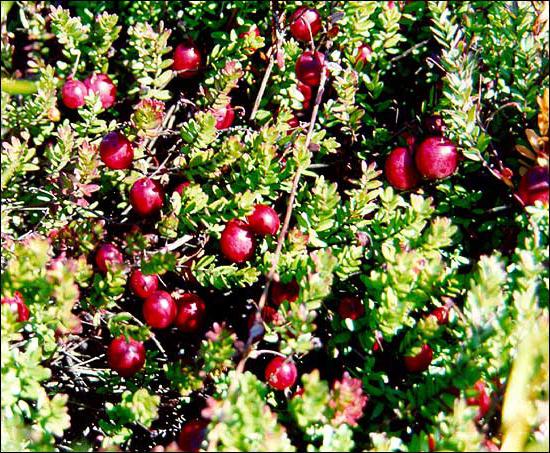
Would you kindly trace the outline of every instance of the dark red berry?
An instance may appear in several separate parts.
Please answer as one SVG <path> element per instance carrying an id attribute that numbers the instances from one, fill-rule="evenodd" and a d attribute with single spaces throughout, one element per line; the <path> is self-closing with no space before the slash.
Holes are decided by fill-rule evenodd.
<path id="1" fill-rule="evenodd" d="M 315 87 L 319 85 L 324 64 L 325 59 L 324 54 L 317 52 L 306 51 L 300 55 L 296 62 L 295 69 L 296 75 L 299 81 L 311 87 Z"/>
<path id="2" fill-rule="evenodd" d="M 404 361 L 406 369 L 410 372 L 417 373 L 425 371 L 429 366 L 433 358 L 433 351 L 429 345 L 425 344 L 422 347 L 420 352 L 414 356 L 405 356 Z"/>
<path id="3" fill-rule="evenodd" d="M 300 124 L 298 119 L 293 115 L 287 122 L 287 123 L 291 129 L 295 129 L 295 128 L 299 127 Z M 290 133 L 290 132 L 291 131 L 287 132 Z"/>
<path id="4" fill-rule="evenodd" d="M 130 280 L 130 285 L 134 293 L 139 297 L 144 299 L 148 297 L 155 292 L 158 288 L 158 276 L 154 274 L 143 274 L 139 269 L 135 269 L 131 275 Z"/>
<path id="5" fill-rule="evenodd" d="M 93 74 L 83 81 L 88 90 L 98 95 L 99 95 L 101 103 L 104 109 L 107 109 L 114 105 L 116 99 L 117 89 L 115 85 L 108 75 L 99 73 L 100 74 Z"/>
<path id="6" fill-rule="evenodd" d="M 272 235 L 276 234 L 280 226 L 280 221 L 276 211 L 267 205 L 259 204 L 256 205 L 252 214 L 247 217 L 249 226 L 252 232 L 259 235 Z"/>
<path id="7" fill-rule="evenodd" d="M 199 452 L 202 443 L 206 437 L 208 424 L 208 421 L 204 420 L 194 420 L 189 422 L 188 422 L 183 426 L 178 438 L 178 444 L 182 451 L 187 452 Z"/>
<path id="8" fill-rule="evenodd" d="M 107 272 L 109 266 L 114 264 L 118 264 L 123 262 L 123 255 L 116 246 L 110 243 L 105 243 L 100 246 L 96 253 L 95 260 L 97 266 L 99 270 L 103 272 Z"/>
<path id="9" fill-rule="evenodd" d="M 186 79 L 195 77 L 199 72 L 202 58 L 199 50 L 195 44 L 192 41 L 188 40 L 183 43 L 178 45 L 174 51 L 173 64 L 173 69 L 177 72 L 179 77 Z"/>
<path id="10" fill-rule="evenodd" d="M 427 137 L 418 147 L 415 154 L 415 161 L 417 169 L 424 178 L 434 180 L 446 178 L 454 173 L 458 166 L 459 156 L 456 146 L 451 142 L 445 138 L 441 137 Z"/>
<path id="11" fill-rule="evenodd" d="M 18 316 L 17 322 L 24 322 L 28 320 L 30 316 L 30 311 L 25 303 L 21 293 L 19 291 L 15 291 L 13 297 L 1 297 L 1 304 L 8 304 L 9 308 L 12 313 L 16 313 Z"/>
<path id="12" fill-rule="evenodd" d="M 547 205 L 549 204 L 550 184 L 549 169 L 541 166 L 536 166 L 529 169 L 522 177 L 520 181 L 518 193 L 519 196 L 525 205 L 534 205 L 537 200 Z"/>
<path id="13" fill-rule="evenodd" d="M 103 138 L 99 148 L 101 159 L 109 169 L 126 169 L 131 166 L 134 156 L 134 152 L 132 144 L 124 135 L 116 131 L 114 131 L 109 133 Z"/>
<path id="14" fill-rule="evenodd" d="M 309 41 L 318 34 L 322 27 L 322 20 L 318 11 L 312 8 L 300 7 L 292 15 L 290 19 L 290 32 L 295 39 L 303 41 Z"/>
<path id="15" fill-rule="evenodd" d="M 360 62 L 364 64 L 367 63 L 371 56 L 373 51 L 372 50 L 371 46 L 367 44 L 361 44 L 358 49 L 355 61 L 356 65 Z"/>
<path id="16" fill-rule="evenodd" d="M 307 109 L 310 107 L 313 94 L 313 89 L 309 86 L 299 81 L 298 81 L 297 85 L 298 89 L 302 94 L 304 98 L 303 105 L 303 109 Z"/>
<path id="17" fill-rule="evenodd" d="M 206 309 L 206 305 L 203 299 L 198 295 L 190 293 L 184 293 L 177 299 L 177 315 L 175 320 L 175 324 L 182 332 L 189 333 L 194 332 L 201 328 L 205 317 Z"/>
<path id="18" fill-rule="evenodd" d="M 385 175 L 389 183 L 395 188 L 401 190 L 408 190 L 413 188 L 420 182 L 420 176 L 415 166 L 411 150 L 403 147 L 398 147 L 391 151 L 386 160 L 385 167 Z"/>
<path id="19" fill-rule="evenodd" d="M 261 313 L 261 317 L 263 321 L 268 324 L 274 323 L 272 324 L 278 325 L 281 320 L 281 316 L 276 309 L 267 305 L 262 308 Z M 248 319 L 248 327 L 250 330 L 255 321 L 257 312 L 253 311 L 250 315 Z"/>
<path id="20" fill-rule="evenodd" d="M 446 130 L 446 126 L 441 116 L 437 115 L 433 115 L 425 118 L 424 121 L 424 130 L 427 135 L 442 136 Z"/>
<path id="21" fill-rule="evenodd" d="M 475 396 L 467 397 L 466 400 L 467 404 L 473 406 L 479 406 L 479 417 L 484 417 L 489 410 L 491 403 L 491 399 L 487 391 L 485 383 L 481 379 L 474 384 L 474 388 Z"/>
<path id="22" fill-rule="evenodd" d="M 340 301 L 338 307 L 338 312 L 340 316 L 344 319 L 350 318 L 348 319 L 356 320 L 363 316 L 364 312 L 364 307 L 362 302 L 359 298 L 351 296 L 344 296 Z"/>
<path id="23" fill-rule="evenodd" d="M 148 178 L 141 178 L 134 183 L 130 191 L 130 202 L 132 206 L 136 211 L 136 212 L 142 216 L 147 216 L 159 211 L 162 207 L 164 194 L 162 188 L 159 183 Z"/>
<path id="24" fill-rule="evenodd" d="M 65 82 L 61 92 L 62 101 L 66 107 L 72 109 L 76 109 L 85 105 L 85 97 L 87 94 L 87 90 L 86 85 L 82 82 L 78 80 L 71 78 Z"/>
<path id="25" fill-rule="evenodd" d="M 430 316 L 434 316 L 436 318 L 439 325 L 444 325 L 448 323 L 449 319 L 449 312 L 448 308 L 444 307 L 436 307 L 430 314 Z"/>
<path id="26" fill-rule="evenodd" d="M 234 108 L 229 103 L 225 106 L 212 112 L 216 119 L 216 123 L 215 127 L 219 130 L 224 130 L 228 128 L 232 125 L 235 118 Z"/>
<path id="27" fill-rule="evenodd" d="M 436 448 L 436 442 L 434 438 L 430 433 L 428 436 L 428 444 L 429 450 L 430 452 L 434 452 Z"/>
<path id="28" fill-rule="evenodd" d="M 182 196 L 184 189 L 190 185 L 190 182 L 186 181 L 181 183 L 173 190 L 178 193 L 181 197 Z"/>
<path id="29" fill-rule="evenodd" d="M 297 300 L 299 296 L 299 292 L 300 288 L 296 280 L 294 279 L 289 282 L 290 283 L 273 282 L 271 286 L 271 300 L 274 305 L 279 306 L 283 301 L 293 302 Z"/>
<path id="30" fill-rule="evenodd" d="M 220 242 L 220 249 L 224 256 L 231 262 L 240 263 L 248 260 L 253 256 L 255 249 L 255 240 L 252 233 L 244 222 L 235 219 L 233 220 L 229 221 L 221 235 Z"/>
<path id="31" fill-rule="evenodd" d="M 156 291 L 146 299 L 143 305 L 143 315 L 146 322 L 150 327 L 163 329 L 171 325 L 175 320 L 177 312 L 177 306 L 170 294 L 164 291 Z"/>
<path id="32" fill-rule="evenodd" d="M 112 341 L 107 350 L 107 359 L 109 367 L 123 377 L 129 377 L 141 370 L 145 362 L 145 349 L 143 343 L 130 338 L 127 342 L 125 337 L 122 335 Z"/>
<path id="33" fill-rule="evenodd" d="M 297 376 L 297 370 L 295 364 L 291 361 L 279 356 L 275 356 L 268 364 L 265 370 L 265 379 L 270 386 L 278 390 L 283 390 L 292 386 L 296 382 Z"/>

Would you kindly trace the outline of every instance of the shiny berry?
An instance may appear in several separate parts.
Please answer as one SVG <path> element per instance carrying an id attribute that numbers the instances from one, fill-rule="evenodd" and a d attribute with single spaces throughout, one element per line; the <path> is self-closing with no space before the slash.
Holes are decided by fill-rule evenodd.
<path id="1" fill-rule="evenodd" d="M 171 325 L 175 320 L 177 312 L 177 306 L 170 294 L 164 291 L 155 291 L 154 293 L 147 297 L 143 305 L 143 309 L 142 310 L 145 321 L 150 327 L 162 329 Z"/>
<path id="2" fill-rule="evenodd" d="M 188 422 L 183 426 L 178 438 L 178 444 L 182 451 L 187 452 L 199 452 L 202 443 L 206 437 L 208 424 L 208 421 L 204 420 L 194 420 L 189 422 Z"/>
<path id="3" fill-rule="evenodd" d="M 145 349 L 143 343 L 130 338 L 129 338 L 128 342 L 122 334 L 121 336 L 113 340 L 109 346 L 107 352 L 107 359 L 109 367 L 123 377 L 129 377 L 141 370 L 145 362 Z"/>
<path id="4" fill-rule="evenodd" d="M 458 166 L 459 156 L 456 146 L 448 140 L 442 137 L 428 137 L 420 144 L 416 150 L 415 157 L 415 161 L 417 169 L 422 176 L 427 179 L 434 180 L 446 178 L 454 173 Z"/>
<path id="5" fill-rule="evenodd" d="M 181 183 L 173 190 L 176 192 L 181 196 L 182 196 L 184 189 L 190 185 L 190 182 L 186 181 Z"/>
<path id="6" fill-rule="evenodd" d="M 95 261 L 97 266 L 99 270 L 103 272 L 107 272 L 109 266 L 114 264 L 118 264 L 123 262 L 123 255 L 116 246 L 110 243 L 105 243 L 100 246 L 96 253 L 95 257 Z"/>
<path id="7" fill-rule="evenodd" d="M 201 328 L 202 324 L 203 324 L 206 312 L 206 305 L 203 299 L 198 295 L 190 293 L 185 293 L 179 297 L 177 301 L 177 315 L 175 320 L 175 324 L 182 332 L 189 333 L 194 332 Z"/>
<path id="8" fill-rule="evenodd" d="M 158 288 L 158 276 L 154 274 L 143 274 L 138 268 L 132 272 L 130 279 L 130 285 L 133 292 L 139 297 L 144 299 L 148 297 L 155 292 Z"/>
<path id="9" fill-rule="evenodd" d="M 302 94 L 304 98 L 303 105 L 303 109 L 308 109 L 310 106 L 313 94 L 313 90 L 310 86 L 298 81 L 297 85 L 298 89 Z"/>
<path id="10" fill-rule="evenodd" d="M 304 51 L 296 61 L 295 69 L 296 75 L 299 81 L 311 87 L 315 87 L 320 84 L 321 74 L 324 67 L 325 58 L 323 53 L 318 52 Z"/>
<path id="11" fill-rule="evenodd" d="M 124 135 L 116 131 L 114 131 L 109 133 L 103 138 L 99 148 L 101 159 L 109 169 L 126 169 L 131 166 L 134 156 L 134 152 L 132 144 Z"/>
<path id="12" fill-rule="evenodd" d="M 232 125 L 235 118 L 234 108 L 229 104 L 225 106 L 212 112 L 216 119 L 216 123 L 215 127 L 219 130 L 224 130 L 228 128 Z"/>
<path id="13" fill-rule="evenodd" d="M 174 51 L 173 62 L 173 69 L 177 72 L 179 77 L 186 79 L 195 77 L 199 72 L 202 60 L 200 52 L 196 45 L 192 41 L 188 40 L 183 43 L 178 45 Z"/>
<path id="14" fill-rule="evenodd" d="M 116 99 L 117 89 L 115 85 L 108 75 L 99 73 L 100 74 L 93 74 L 83 81 L 89 92 L 92 92 L 99 96 L 102 105 L 104 109 L 107 109 L 114 105 Z"/>
<path id="15" fill-rule="evenodd" d="M 488 393 L 484 382 L 479 379 L 474 386 L 475 396 L 471 397 L 467 397 L 466 401 L 468 405 L 475 406 L 475 405 L 479 406 L 479 416 L 482 417 L 486 415 L 490 408 L 491 403 L 491 399 Z"/>
<path id="16" fill-rule="evenodd" d="M 294 279 L 287 283 L 277 282 L 273 282 L 271 286 L 271 300 L 274 305 L 278 306 L 285 301 L 292 302 L 296 301 L 298 298 L 300 289 L 296 280 Z"/>
<path id="17" fill-rule="evenodd" d="M 433 351 L 429 345 L 424 344 L 421 349 L 419 353 L 414 356 L 404 356 L 404 362 L 406 369 L 410 372 L 417 373 L 425 371 L 429 366 L 433 358 Z"/>
<path id="18" fill-rule="evenodd" d="M 78 80 L 74 79 L 69 79 L 64 83 L 61 93 L 62 101 L 66 107 L 72 109 L 76 109 L 85 105 L 85 97 L 87 94 L 87 90 L 86 85 L 82 82 Z"/>
<path id="19" fill-rule="evenodd" d="M 280 226 L 280 221 L 276 211 L 272 208 L 266 205 L 260 204 L 256 205 L 252 214 L 247 217 L 247 220 L 251 231 L 256 234 L 261 235 L 272 235 L 276 234 Z"/>
<path id="20" fill-rule="evenodd" d="M 371 56 L 373 52 L 371 46 L 367 44 L 361 44 L 358 49 L 355 61 L 356 65 L 360 62 L 363 64 L 367 63 L 370 59 Z"/>
<path id="21" fill-rule="evenodd" d="M 364 307 L 362 302 L 359 298 L 351 296 L 344 296 L 340 301 L 338 307 L 338 313 L 343 319 L 347 319 L 356 320 L 363 316 L 364 312 Z"/>
<path id="22" fill-rule="evenodd" d="M 234 219 L 227 224 L 221 235 L 220 242 L 220 248 L 223 255 L 231 262 L 240 263 L 248 260 L 253 256 L 255 249 L 255 240 L 253 234 L 245 223 L 239 220 Z"/>
<path id="23" fill-rule="evenodd" d="M 409 149 L 402 147 L 398 147 L 391 151 L 386 160 L 385 167 L 385 175 L 389 183 L 395 188 L 401 190 L 408 190 L 414 188 L 419 182 L 421 177 L 416 169 L 412 153 Z"/>
<path id="24" fill-rule="evenodd" d="M 158 211 L 162 208 L 164 194 L 162 188 L 159 183 L 148 178 L 141 178 L 134 183 L 130 191 L 130 202 L 135 211 L 142 216 L 148 216 Z"/>
<path id="25" fill-rule="evenodd" d="M 549 205 L 550 183 L 548 168 L 540 166 L 536 166 L 529 169 L 522 177 L 520 181 L 518 193 L 519 196 L 525 205 L 534 205 L 536 201 L 539 201 L 546 205 Z"/>
<path id="26" fill-rule="evenodd" d="M 17 322 L 24 322 L 28 320 L 30 316 L 30 312 L 20 292 L 16 291 L 12 297 L 1 297 L 1 304 L 8 304 L 9 308 L 12 313 L 16 313 L 18 316 Z"/>
<path id="27" fill-rule="evenodd" d="M 449 319 L 449 312 L 448 308 L 444 307 L 436 307 L 430 314 L 430 316 L 434 316 L 436 318 L 439 325 L 444 325 L 448 323 Z"/>
<path id="28" fill-rule="evenodd" d="M 265 378 L 268 384 L 275 389 L 279 390 L 283 390 L 292 386 L 296 382 L 297 376 L 297 370 L 295 364 L 291 361 L 279 356 L 275 356 L 268 364 L 265 370 Z"/>
<path id="29" fill-rule="evenodd" d="M 290 19 L 290 32 L 295 39 L 303 41 L 309 41 L 318 34 L 322 27 L 322 20 L 318 11 L 312 8 L 300 7 L 292 15 Z"/>

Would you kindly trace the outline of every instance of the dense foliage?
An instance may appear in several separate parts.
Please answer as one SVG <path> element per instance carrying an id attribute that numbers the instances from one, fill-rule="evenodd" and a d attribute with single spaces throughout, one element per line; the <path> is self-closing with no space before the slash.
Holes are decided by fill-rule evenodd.
<path id="1" fill-rule="evenodd" d="M 543 451 L 548 449 L 549 231 L 549 141 L 548 6 L 547 2 L 177 1 L 70 1 L 2 1 L 1 27 L 2 89 L 2 218 L 2 451 L 199 451 Z"/>

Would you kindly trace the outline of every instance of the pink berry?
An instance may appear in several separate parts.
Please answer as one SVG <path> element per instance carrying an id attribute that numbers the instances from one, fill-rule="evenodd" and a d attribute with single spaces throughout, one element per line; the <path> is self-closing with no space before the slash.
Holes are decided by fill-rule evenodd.
<path id="1" fill-rule="evenodd" d="M 206 312 L 206 305 L 203 299 L 198 295 L 190 293 L 185 293 L 179 297 L 177 301 L 178 308 L 177 309 L 177 315 L 175 320 L 175 324 L 182 332 L 189 333 L 197 331 L 202 326 Z"/>
<path id="2" fill-rule="evenodd" d="M 123 377 L 129 377 L 141 370 L 145 362 L 145 349 L 143 343 L 130 338 L 128 342 L 122 334 L 121 336 L 113 340 L 109 346 L 107 352 L 107 359 L 109 367 Z"/>
<path id="3" fill-rule="evenodd" d="M 110 243 L 106 243 L 101 245 L 96 253 L 95 260 L 97 266 L 99 270 L 103 272 L 107 272 L 109 266 L 114 264 L 118 264 L 123 262 L 123 255 L 116 246 Z"/>
<path id="4" fill-rule="evenodd" d="M 364 312 L 364 307 L 360 299 L 356 297 L 350 296 L 344 296 L 340 301 L 338 307 L 338 312 L 340 316 L 344 319 L 348 319 L 356 320 L 363 316 Z"/>
<path id="5" fill-rule="evenodd" d="M 404 356 L 404 362 L 406 369 L 410 372 L 417 373 L 425 371 L 429 366 L 433 358 L 433 351 L 429 345 L 425 344 L 422 347 L 420 352 L 414 356 Z"/>
<path id="6" fill-rule="evenodd" d="M 219 130 L 224 130 L 228 128 L 232 125 L 235 118 L 234 108 L 229 103 L 225 106 L 212 112 L 216 119 L 216 123 L 215 127 Z"/>
<path id="7" fill-rule="evenodd" d="M 182 196 L 184 189 L 190 185 L 190 182 L 186 181 L 185 181 L 181 183 L 173 190 L 176 192 L 181 196 Z"/>
<path id="8" fill-rule="evenodd" d="M 100 73 L 95 75 L 95 73 L 85 79 L 84 83 L 89 91 L 99 95 L 101 103 L 104 109 L 107 109 L 114 105 L 116 99 L 117 89 L 115 85 L 108 75 Z"/>
<path id="9" fill-rule="evenodd" d="M 408 190 L 413 188 L 420 182 L 420 175 L 416 169 L 412 153 L 409 149 L 402 147 L 397 147 L 388 156 L 385 165 L 385 175 L 389 183 L 395 188 L 401 190 Z"/>
<path id="10" fill-rule="evenodd" d="M 189 452 L 198 452 L 206 436 L 208 424 L 208 421 L 204 420 L 195 420 L 188 422 L 183 426 L 178 438 L 178 444 L 182 451 Z"/>
<path id="11" fill-rule="evenodd" d="M 315 87 L 320 84 L 321 74 L 324 67 L 325 58 L 323 53 L 318 52 L 304 51 L 296 62 L 295 68 L 296 76 L 300 82 L 311 87 Z"/>
<path id="12" fill-rule="evenodd" d="M 173 69 L 178 72 L 178 76 L 184 79 L 189 79 L 195 77 L 199 72 L 202 60 L 200 52 L 196 45 L 190 40 L 188 40 L 183 43 L 178 45 L 174 51 L 173 64 Z"/>
<path id="13" fill-rule="evenodd" d="M 15 290 L 13 297 L 1 297 L 1 304 L 7 304 L 11 312 L 18 314 L 18 322 L 24 322 L 28 320 L 30 316 L 30 312 L 20 292 Z"/>
<path id="14" fill-rule="evenodd" d="M 303 7 L 299 7 L 292 15 L 290 19 L 290 32 L 295 39 L 303 41 L 309 41 L 318 34 L 322 27 L 322 20 L 319 12 L 315 9 Z"/>
<path id="15" fill-rule="evenodd" d="M 146 299 L 143 305 L 143 315 L 146 322 L 150 327 L 162 329 L 171 325 L 175 320 L 177 312 L 177 306 L 170 294 L 164 291 L 156 291 Z"/>
<path id="16" fill-rule="evenodd" d="M 449 312 L 448 308 L 444 307 L 436 307 L 430 314 L 430 316 L 434 316 L 436 318 L 439 325 L 444 325 L 448 323 L 449 319 Z"/>
<path id="17" fill-rule="evenodd" d="M 550 183 L 548 168 L 540 166 L 536 166 L 529 169 L 522 177 L 520 181 L 518 193 L 519 196 L 525 205 L 534 205 L 536 201 L 539 201 L 546 205 L 549 205 Z"/>
<path id="18" fill-rule="evenodd" d="M 446 178 L 454 173 L 458 166 L 459 156 L 456 146 L 451 142 L 445 138 L 441 137 L 427 137 L 418 147 L 415 154 L 415 161 L 417 169 L 422 176 L 427 179 L 434 180 Z"/>
<path id="19" fill-rule="evenodd" d="M 130 203 L 137 213 L 142 216 L 148 216 L 158 211 L 162 208 L 164 194 L 162 188 L 159 183 L 148 178 L 141 178 L 134 183 L 130 191 Z"/>
<path id="20" fill-rule="evenodd" d="M 290 283 L 273 282 L 271 286 L 271 300 L 273 304 L 277 306 L 281 305 L 284 301 L 293 302 L 297 300 L 299 295 L 299 286 L 296 280 L 294 279 L 289 282 Z"/>
<path id="21" fill-rule="evenodd" d="M 135 269 L 131 275 L 130 280 L 130 285 L 133 292 L 139 297 L 144 299 L 148 297 L 155 292 L 158 288 L 158 276 L 154 274 L 143 274 L 140 269 Z"/>
<path id="22" fill-rule="evenodd" d="M 63 86 L 61 93 L 62 100 L 65 106 L 71 109 L 76 109 L 85 105 L 85 97 L 87 94 L 87 90 L 86 85 L 82 82 L 75 79 L 69 78 Z"/>
<path id="23" fill-rule="evenodd" d="M 249 226 L 252 232 L 259 235 L 272 235 L 276 234 L 280 226 L 280 221 L 276 211 L 272 208 L 266 205 L 259 204 L 256 205 L 252 214 L 247 217 Z"/>
<path id="24" fill-rule="evenodd" d="M 295 364 L 291 361 L 279 356 L 275 356 L 268 364 L 265 370 L 265 378 L 268 384 L 275 389 L 279 390 L 283 390 L 292 386 L 296 382 L 297 376 L 297 370 Z"/>
<path id="25" fill-rule="evenodd" d="M 124 135 L 119 132 L 114 131 L 109 133 L 103 138 L 99 148 L 101 159 L 109 169 L 126 169 L 131 166 L 134 156 L 134 152 L 132 144 Z"/>
<path id="26" fill-rule="evenodd" d="M 235 219 L 233 220 L 229 221 L 221 235 L 220 242 L 220 248 L 223 255 L 231 262 L 240 263 L 249 260 L 253 256 L 255 249 L 255 240 L 252 233 L 244 222 Z"/>
<path id="27" fill-rule="evenodd" d="M 357 55 L 355 61 L 356 65 L 360 62 L 364 64 L 367 63 L 371 56 L 373 52 L 371 46 L 367 44 L 361 44 L 358 49 L 357 51 Z"/>

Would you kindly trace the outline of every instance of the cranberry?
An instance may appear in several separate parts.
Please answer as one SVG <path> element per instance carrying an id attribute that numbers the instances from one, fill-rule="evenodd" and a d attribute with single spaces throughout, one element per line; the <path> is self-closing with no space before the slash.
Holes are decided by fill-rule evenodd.
<path id="1" fill-rule="evenodd" d="M 116 99 L 117 89 L 115 85 L 108 75 L 99 73 L 100 74 L 93 74 L 87 78 L 84 82 L 88 90 L 98 95 L 99 95 L 101 103 L 104 109 L 107 109 L 114 105 Z"/>
<path id="2" fill-rule="evenodd" d="M 408 190 L 413 188 L 420 182 L 420 175 L 416 169 L 412 153 L 409 149 L 402 147 L 398 147 L 391 151 L 386 160 L 385 167 L 385 174 L 388 181 L 394 188 L 401 190 Z"/>
<path id="3" fill-rule="evenodd" d="M 281 318 L 279 314 L 275 308 L 266 305 L 262 308 L 261 313 L 261 317 L 264 322 L 268 324 L 274 323 L 274 324 L 278 325 Z M 257 312 L 253 311 L 250 315 L 248 321 L 248 330 L 252 327 L 255 321 Z"/>
<path id="4" fill-rule="evenodd" d="M 472 397 L 467 397 L 466 401 L 468 405 L 475 406 L 475 405 L 479 406 L 479 417 L 484 417 L 489 410 L 491 403 L 491 399 L 488 393 L 485 385 L 483 381 L 479 380 L 474 384 L 474 388 L 476 395 Z"/>
<path id="5" fill-rule="evenodd" d="M 297 300 L 299 295 L 299 287 L 297 281 L 294 279 L 289 282 L 290 283 L 273 282 L 271 286 L 271 300 L 274 305 L 279 306 L 283 301 L 293 302 Z"/>
<path id="6" fill-rule="evenodd" d="M 529 169 L 522 177 L 520 181 L 518 193 L 519 196 L 525 205 L 534 205 L 537 200 L 547 205 L 549 203 L 550 183 L 548 168 L 540 166 L 536 166 Z"/>
<path id="7" fill-rule="evenodd" d="M 202 443 L 206 436 L 208 424 L 208 421 L 204 420 L 194 420 L 187 423 L 183 426 L 178 438 L 178 444 L 182 451 L 189 452 L 199 452 Z"/>
<path id="8" fill-rule="evenodd" d="M 440 136 L 445 132 L 446 128 L 445 124 L 441 116 L 437 115 L 432 115 L 424 119 L 424 129 L 425 133 L 429 135 Z"/>
<path id="9" fill-rule="evenodd" d="M 108 265 L 123 263 L 123 255 L 116 246 L 110 243 L 106 243 L 101 245 L 96 253 L 95 260 L 97 266 L 99 270 L 106 273 L 108 269 Z"/>
<path id="10" fill-rule="evenodd" d="M 291 129 L 295 129 L 295 128 L 299 127 L 300 124 L 299 121 L 296 116 L 293 115 L 287 122 L 287 123 Z M 288 133 L 290 133 L 289 131 Z"/>
<path id="11" fill-rule="evenodd" d="M 188 40 L 183 43 L 178 45 L 174 51 L 173 64 L 173 69 L 178 72 L 178 75 L 182 78 L 187 79 L 195 77 L 198 73 L 201 65 L 201 55 L 196 45 L 190 40 Z"/>
<path id="12" fill-rule="evenodd" d="M 410 372 L 416 373 L 425 371 L 429 366 L 433 358 L 433 351 L 429 345 L 424 344 L 418 354 L 414 356 L 405 356 L 404 361 L 406 369 Z"/>
<path id="13" fill-rule="evenodd" d="M 340 301 L 338 307 L 338 312 L 340 316 L 344 319 L 350 318 L 348 319 L 356 320 L 363 316 L 364 312 L 364 307 L 360 299 L 356 297 L 350 296 L 344 296 Z"/>
<path id="14" fill-rule="evenodd" d="M 434 316 L 436 318 L 439 325 L 444 325 L 448 323 L 449 319 L 449 312 L 448 308 L 444 307 L 436 307 L 430 314 L 430 316 Z"/>
<path id="15" fill-rule="evenodd" d="M 18 317 L 18 322 L 24 322 L 28 320 L 30 316 L 30 312 L 20 292 L 15 290 L 13 297 L 1 297 L 1 304 L 7 304 L 11 312 L 17 313 Z"/>
<path id="16" fill-rule="evenodd" d="M 324 54 L 317 52 L 305 51 L 298 59 L 295 66 L 296 75 L 299 81 L 311 87 L 314 87 L 319 85 L 324 64 L 325 59 Z"/>
<path id="17" fill-rule="evenodd" d="M 415 158 L 416 166 L 419 172 L 424 178 L 433 180 L 446 178 L 454 173 L 457 169 L 459 157 L 457 149 L 455 145 L 443 137 L 428 137 L 419 145 L 416 151 Z"/>
<path id="18" fill-rule="evenodd" d="M 429 450 L 430 452 L 434 452 L 436 448 L 436 442 L 434 438 L 430 433 L 428 436 L 428 442 Z"/>
<path id="19" fill-rule="evenodd" d="M 159 211 L 162 207 L 164 194 L 162 188 L 159 183 L 148 178 L 141 178 L 134 183 L 130 191 L 130 202 L 132 206 L 136 211 L 136 212 L 142 216 L 147 216 Z"/>
<path id="20" fill-rule="evenodd" d="M 279 356 L 275 356 L 268 364 L 265 370 L 265 378 L 270 386 L 278 390 L 283 390 L 292 386 L 296 382 L 297 376 L 297 370 L 295 364 L 291 361 Z"/>
<path id="21" fill-rule="evenodd" d="M 174 322 L 177 312 L 177 308 L 176 304 L 170 295 L 170 294 L 164 291 L 156 291 L 146 299 L 143 305 L 143 315 L 145 320 L 148 325 L 154 328 L 165 328 L 169 326 Z"/>
<path id="22" fill-rule="evenodd" d="M 191 184 L 187 181 L 180 183 L 175 189 L 174 191 L 178 193 L 181 197 L 182 196 L 184 189 L 190 185 Z"/>
<path id="23" fill-rule="evenodd" d="M 109 367 L 115 371 L 120 375 L 124 377 L 129 377 L 140 371 L 145 362 L 145 349 L 142 342 L 137 341 L 131 338 L 130 337 L 128 342 L 125 337 L 122 335 L 112 341 L 107 350 L 107 359 Z"/>
<path id="24" fill-rule="evenodd" d="M 189 333 L 197 331 L 202 325 L 204 320 L 206 309 L 206 305 L 203 299 L 198 295 L 190 293 L 185 293 L 179 297 L 177 301 L 178 308 L 177 309 L 177 315 L 175 320 L 175 324 L 182 332 Z"/>
<path id="25" fill-rule="evenodd" d="M 231 262 L 240 263 L 248 260 L 253 256 L 255 249 L 255 240 L 253 235 L 246 224 L 240 220 L 232 219 L 226 226 L 221 235 L 220 242 L 221 253 Z"/>
<path id="26" fill-rule="evenodd" d="M 303 109 L 307 109 L 310 107 L 311 101 L 313 94 L 313 89 L 309 86 L 299 81 L 298 81 L 297 85 L 298 89 L 302 94 L 304 98 L 303 105 Z"/>
<path id="27" fill-rule="evenodd" d="M 252 232 L 259 235 L 272 235 L 276 234 L 280 226 L 280 221 L 276 211 L 272 208 L 266 205 L 259 204 L 256 205 L 252 214 L 247 217 L 249 226 Z"/>
<path id="28" fill-rule="evenodd" d="M 103 138 L 99 148 L 101 159 L 109 169 L 126 169 L 131 166 L 134 156 L 134 152 L 132 144 L 124 135 L 119 132 L 114 131 L 109 133 Z"/>
<path id="29" fill-rule="evenodd" d="M 142 273 L 139 269 L 135 269 L 131 275 L 130 280 L 130 285 L 133 292 L 139 297 L 144 299 L 148 297 L 155 292 L 158 288 L 158 276 L 154 274 L 147 275 Z"/>
<path id="30" fill-rule="evenodd" d="M 62 100 L 65 106 L 71 109 L 76 109 L 85 105 L 85 97 L 87 94 L 87 90 L 86 85 L 82 82 L 75 79 L 69 78 L 65 83 L 62 88 L 61 94 Z"/>
<path id="31" fill-rule="evenodd" d="M 300 7 L 294 12 L 290 18 L 290 32 L 295 39 L 303 41 L 308 41 L 317 35 L 322 28 L 322 22 L 321 17 L 318 11 L 312 8 Z"/>
<path id="32" fill-rule="evenodd" d="M 216 123 L 215 127 L 219 130 L 224 130 L 230 127 L 233 123 L 235 116 L 234 110 L 230 103 L 225 106 L 212 112 L 216 119 Z"/>
<path id="33" fill-rule="evenodd" d="M 355 61 L 356 65 L 360 62 L 364 64 L 369 60 L 373 52 L 371 46 L 367 44 L 361 44 L 358 49 L 357 51 L 357 55 Z"/>

